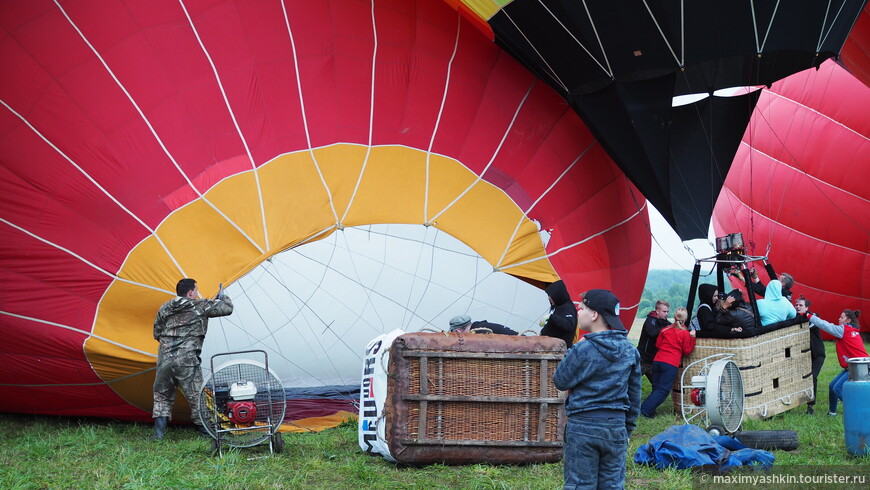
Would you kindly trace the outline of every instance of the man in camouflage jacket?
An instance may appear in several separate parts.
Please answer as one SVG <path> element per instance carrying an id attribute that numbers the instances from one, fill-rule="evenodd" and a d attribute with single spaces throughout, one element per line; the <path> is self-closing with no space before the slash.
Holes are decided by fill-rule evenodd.
<path id="1" fill-rule="evenodd" d="M 199 299 L 199 291 L 195 280 L 187 278 L 179 281 L 176 288 L 178 296 L 163 304 L 155 317 L 153 333 L 155 339 L 160 343 L 153 390 L 154 402 L 152 415 L 155 421 L 155 434 L 153 439 L 162 439 L 169 421 L 176 394 L 176 387 L 181 389 L 191 408 L 193 422 L 201 432 L 205 433 L 198 414 L 199 391 L 203 383 L 200 354 L 208 326 L 208 318 L 230 315 L 233 311 L 233 305 L 230 299 L 221 295 L 216 299 Z"/>

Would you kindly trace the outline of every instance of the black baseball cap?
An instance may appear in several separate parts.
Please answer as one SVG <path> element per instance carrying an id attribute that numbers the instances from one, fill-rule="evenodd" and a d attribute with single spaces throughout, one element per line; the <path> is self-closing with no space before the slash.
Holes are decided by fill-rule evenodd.
<path id="1" fill-rule="evenodd" d="M 593 289 L 586 292 L 583 298 L 583 303 L 589 308 L 603 316 L 606 322 L 612 329 L 619 330 L 626 330 L 619 317 L 619 300 L 611 291 L 600 289 Z"/>

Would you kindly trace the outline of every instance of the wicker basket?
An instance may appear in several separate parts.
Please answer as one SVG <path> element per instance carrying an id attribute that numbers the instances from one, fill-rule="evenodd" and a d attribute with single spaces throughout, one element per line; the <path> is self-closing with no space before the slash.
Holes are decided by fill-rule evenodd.
<path id="1" fill-rule="evenodd" d="M 400 336 L 393 342 L 390 352 L 388 391 L 386 405 L 386 438 L 392 456 L 399 462 L 408 464 L 443 463 L 449 464 L 554 462 L 561 460 L 564 422 L 564 394 L 553 386 L 552 379 L 556 366 L 565 354 L 565 342 L 551 338 L 478 334 L 412 333 Z"/>
<path id="2" fill-rule="evenodd" d="M 734 354 L 732 360 L 737 364 L 743 379 L 745 399 L 744 413 L 747 418 L 765 419 L 803 405 L 814 397 L 811 372 L 812 366 L 809 342 L 809 323 L 804 323 L 764 334 L 756 337 L 741 339 L 717 339 L 697 338 L 695 350 L 683 359 L 684 366 L 714 354 Z M 675 411 L 680 412 L 679 377 L 675 387 L 674 397 Z M 694 366 L 687 376 L 697 375 L 703 363 Z"/>

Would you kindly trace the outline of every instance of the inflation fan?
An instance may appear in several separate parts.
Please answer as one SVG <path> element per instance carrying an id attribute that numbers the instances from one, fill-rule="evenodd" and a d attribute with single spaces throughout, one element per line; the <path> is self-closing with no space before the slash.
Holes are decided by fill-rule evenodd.
<path id="1" fill-rule="evenodd" d="M 690 363 L 683 371 L 681 378 L 681 412 L 686 423 L 695 423 L 703 417 L 707 431 L 713 435 L 733 434 L 739 430 L 742 422 L 744 410 L 744 395 L 742 378 L 737 365 L 731 360 L 732 354 L 718 354 Z M 687 385 L 686 378 L 692 367 L 700 363 L 704 363 L 698 375 L 691 376 L 691 380 Z"/>
<path id="2" fill-rule="evenodd" d="M 268 442 L 271 453 L 282 452 L 284 445 L 282 437 L 277 431 L 283 421 L 286 409 L 286 398 L 283 385 L 275 373 L 268 368 L 268 356 L 264 350 L 251 350 L 216 354 L 211 357 L 211 375 L 204 381 L 201 391 L 198 411 L 204 426 L 212 438 L 212 453 L 222 456 L 223 446 L 243 448 Z M 227 361 L 215 368 L 215 359 L 243 354 L 261 354 L 263 362 L 247 359 Z"/>

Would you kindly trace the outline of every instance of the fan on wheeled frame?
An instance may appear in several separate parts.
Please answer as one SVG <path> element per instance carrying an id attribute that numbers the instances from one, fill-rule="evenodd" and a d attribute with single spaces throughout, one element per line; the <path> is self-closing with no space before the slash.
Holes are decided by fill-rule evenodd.
<path id="1" fill-rule="evenodd" d="M 252 350 L 217 354 L 211 357 L 211 373 L 201 387 L 198 411 L 204 427 L 212 438 L 212 452 L 222 456 L 222 446 L 243 448 L 269 442 L 270 452 L 282 452 L 284 445 L 282 437 L 278 431 L 286 411 L 286 397 L 283 385 L 273 371 L 268 368 L 268 356 L 264 350 Z M 215 368 L 215 358 L 260 352 L 263 356 L 263 362 L 245 359 L 228 361 Z"/>
<path id="2" fill-rule="evenodd" d="M 743 419 L 744 409 L 744 396 L 742 376 L 737 365 L 731 360 L 732 354 L 717 354 L 689 364 L 684 370 L 681 379 L 681 412 L 686 423 L 691 423 L 699 417 L 703 417 L 708 432 L 714 435 L 732 434 L 739 431 Z M 694 365 L 699 363 L 704 363 L 699 374 L 691 377 L 691 382 L 686 385 L 686 377 Z M 689 398 L 688 404 L 686 400 L 687 394 Z"/>

